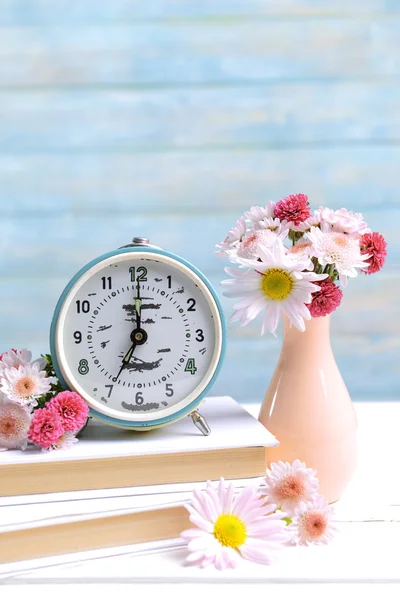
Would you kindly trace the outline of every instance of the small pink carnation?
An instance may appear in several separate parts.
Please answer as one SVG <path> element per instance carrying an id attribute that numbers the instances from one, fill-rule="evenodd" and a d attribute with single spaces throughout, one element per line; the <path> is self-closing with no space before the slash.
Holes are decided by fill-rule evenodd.
<path id="1" fill-rule="evenodd" d="M 303 194 L 292 194 L 277 203 L 274 210 L 274 216 L 278 218 L 282 221 L 285 220 L 297 226 L 311 217 L 309 206 L 308 197 Z"/>
<path id="2" fill-rule="evenodd" d="M 379 232 L 364 233 L 360 240 L 361 254 L 367 254 L 371 256 L 367 259 L 366 259 L 369 265 L 368 268 L 361 271 L 367 274 L 371 274 L 379 271 L 384 265 L 387 254 L 387 243 L 383 236 Z"/>
<path id="3" fill-rule="evenodd" d="M 35 444 L 45 449 L 49 448 L 51 446 L 56 445 L 61 436 L 64 434 L 64 430 L 61 418 L 57 412 L 50 408 L 46 407 L 41 409 L 37 409 L 34 413 L 29 431 L 28 432 L 28 439 L 32 441 Z"/>
<path id="4" fill-rule="evenodd" d="M 81 396 L 74 392 L 66 391 L 60 393 L 51 400 L 48 406 L 57 412 L 63 425 L 64 431 L 77 431 L 84 425 L 87 419 L 89 410 L 88 406 Z"/>
<path id="5" fill-rule="evenodd" d="M 340 305 L 343 294 L 340 288 L 329 278 L 318 282 L 313 282 L 321 288 L 312 294 L 312 302 L 307 305 L 308 308 L 312 317 L 322 317 L 331 313 Z"/>

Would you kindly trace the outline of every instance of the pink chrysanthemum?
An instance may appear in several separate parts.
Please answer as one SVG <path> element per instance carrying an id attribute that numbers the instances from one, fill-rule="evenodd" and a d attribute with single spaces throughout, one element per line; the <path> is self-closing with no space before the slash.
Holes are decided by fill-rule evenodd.
<path id="1" fill-rule="evenodd" d="M 183 531 L 181 537 L 188 541 L 189 554 L 187 558 L 188 563 L 205 567 L 212 564 L 218 569 L 235 568 L 239 553 L 244 559 L 263 564 L 270 564 L 276 550 L 280 548 L 288 539 L 287 528 L 283 520 L 284 514 L 276 510 L 275 506 L 266 504 L 256 487 L 248 486 L 235 496 L 232 484 L 226 488 L 222 477 L 216 489 L 209 481 L 205 490 L 194 490 L 191 504 L 186 507 L 190 514 L 190 519 L 198 528 Z"/>
<path id="2" fill-rule="evenodd" d="M 312 294 L 312 302 L 307 305 L 308 308 L 312 317 L 322 317 L 331 314 L 340 304 L 342 299 L 343 293 L 339 287 L 329 278 L 328 279 L 315 283 L 321 288 Z"/>
<path id="3" fill-rule="evenodd" d="M 293 515 L 295 509 L 299 506 L 301 502 L 307 502 L 311 501 L 318 488 L 319 483 L 314 469 L 309 468 L 297 458 L 291 465 L 287 462 L 278 461 L 277 463 L 272 462 L 267 470 L 262 492 L 266 494 L 268 501 L 277 505 L 290 517 Z"/>
<path id="4" fill-rule="evenodd" d="M 371 233 L 366 233 L 361 237 L 360 242 L 361 254 L 366 254 L 370 255 L 367 261 L 369 264 L 368 268 L 362 271 L 367 274 L 371 274 L 379 271 L 384 265 L 387 254 L 387 243 L 383 236 L 377 232 L 373 232 Z"/>
<path id="5" fill-rule="evenodd" d="M 27 410 L 17 404 L 9 402 L 0 403 L 0 448 L 15 449 L 25 449 L 28 441 L 27 435 L 31 422 L 31 418 Z"/>
<path id="6" fill-rule="evenodd" d="M 41 409 L 37 409 L 34 413 L 28 435 L 28 439 L 32 441 L 35 444 L 45 449 L 56 444 L 64 433 L 64 430 L 61 418 L 57 412 L 50 408 L 46 407 Z"/>
<path id="7" fill-rule="evenodd" d="M 66 391 L 60 393 L 50 401 L 48 406 L 59 414 L 65 432 L 66 431 L 77 431 L 84 425 L 88 416 L 88 406 L 81 396 L 74 392 Z"/>
<path id="8" fill-rule="evenodd" d="M 308 197 L 303 194 L 292 194 L 277 203 L 274 210 L 274 216 L 281 220 L 285 220 L 297 226 L 311 217 L 309 206 Z"/>
<path id="9" fill-rule="evenodd" d="M 329 506 L 321 495 L 317 494 L 310 503 L 301 503 L 293 514 L 292 521 L 288 527 L 288 532 L 291 537 L 291 541 L 295 544 L 308 545 L 313 543 L 320 544 L 327 544 L 333 537 L 338 528 L 332 523 L 333 507 Z"/>

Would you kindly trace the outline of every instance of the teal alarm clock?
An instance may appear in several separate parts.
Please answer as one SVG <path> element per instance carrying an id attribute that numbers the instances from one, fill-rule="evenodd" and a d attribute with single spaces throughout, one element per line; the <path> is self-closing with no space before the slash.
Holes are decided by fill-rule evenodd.
<path id="1" fill-rule="evenodd" d="M 81 269 L 67 285 L 56 306 L 50 332 L 50 347 L 56 373 L 63 385 L 81 395 L 89 405 L 92 416 L 114 426 L 137 430 L 145 430 L 167 425 L 189 414 L 205 436 L 210 432 L 210 428 L 197 409 L 217 377 L 223 359 L 226 335 L 223 312 L 215 290 L 203 274 L 185 259 L 150 244 L 146 238 L 135 237 L 131 244 L 97 257 Z"/>

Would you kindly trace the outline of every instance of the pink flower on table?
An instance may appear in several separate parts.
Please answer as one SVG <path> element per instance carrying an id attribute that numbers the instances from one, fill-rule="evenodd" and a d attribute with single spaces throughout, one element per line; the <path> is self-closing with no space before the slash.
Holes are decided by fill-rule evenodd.
<path id="1" fill-rule="evenodd" d="M 214 565 L 217 569 L 234 568 L 240 555 L 247 560 L 263 564 L 270 564 L 277 549 L 281 548 L 288 539 L 287 528 L 283 519 L 284 514 L 275 511 L 276 506 L 265 504 L 265 500 L 255 486 L 247 486 L 235 496 L 232 483 L 226 488 L 222 477 L 217 489 L 208 481 L 206 490 L 195 490 L 190 504 L 186 506 L 190 514 L 190 520 L 197 527 L 184 531 L 180 536 L 188 542 L 189 554 L 187 558 L 188 563 L 203 567 Z"/>
<path id="2" fill-rule="evenodd" d="M 57 412 L 50 408 L 46 407 L 41 409 L 37 409 L 34 413 L 28 435 L 28 439 L 43 449 L 47 449 L 52 446 L 57 444 L 64 432 L 61 418 Z"/>
<path id="3" fill-rule="evenodd" d="M 77 431 L 84 425 L 87 419 L 89 409 L 86 403 L 78 393 L 67 391 L 58 393 L 50 402 L 48 406 L 52 409 L 56 411 L 60 418 L 65 431 Z"/>
<path id="4" fill-rule="evenodd" d="M 312 317 L 322 317 L 331 314 L 340 304 L 342 299 L 343 293 L 339 287 L 330 279 L 331 278 L 316 283 L 320 289 L 312 294 L 312 300 L 310 304 L 306 304 L 308 308 Z"/>
<path id="5" fill-rule="evenodd" d="M 267 470 L 264 485 L 261 489 L 262 493 L 266 493 L 268 501 L 282 508 L 288 517 L 292 516 L 296 508 L 303 502 L 310 502 L 318 489 L 319 483 L 314 469 L 307 468 L 306 464 L 297 459 L 291 464 L 288 462 L 279 461 L 276 463 L 272 462 Z"/>
<path id="6" fill-rule="evenodd" d="M 383 267 L 387 254 L 387 243 L 383 236 L 377 232 L 373 232 L 369 233 L 366 233 L 361 237 L 360 242 L 361 254 L 366 254 L 370 257 L 367 259 L 368 265 L 367 269 L 363 269 L 362 272 L 370 274 L 377 272 Z"/>
<path id="7" fill-rule="evenodd" d="M 18 404 L 10 402 L 5 402 L 0 404 L 0 448 L 13 449 L 25 449 L 28 442 L 28 432 L 31 422 L 31 418 L 27 410 Z"/>
<path id="8" fill-rule="evenodd" d="M 291 537 L 291 542 L 295 544 L 308 545 L 313 543 L 318 544 L 327 544 L 333 537 L 338 528 L 332 523 L 333 507 L 329 506 L 321 495 L 317 494 L 310 503 L 301 503 L 292 516 L 292 521 L 288 528 L 288 532 Z"/>
<path id="9" fill-rule="evenodd" d="M 307 220 L 312 216 L 309 207 L 308 197 L 303 194 L 292 194 L 277 203 L 274 210 L 274 216 L 281 220 L 285 220 L 297 226 Z"/>

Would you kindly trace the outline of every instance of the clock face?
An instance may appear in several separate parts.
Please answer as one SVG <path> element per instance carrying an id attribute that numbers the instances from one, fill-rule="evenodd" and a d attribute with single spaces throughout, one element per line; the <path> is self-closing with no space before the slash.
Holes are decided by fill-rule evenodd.
<path id="1" fill-rule="evenodd" d="M 59 312 L 55 336 L 58 365 L 67 384 L 84 397 L 91 407 L 105 415 L 127 421 L 149 421 L 172 415 L 189 404 L 199 396 L 213 377 L 221 355 L 222 338 L 221 321 L 217 305 L 209 289 L 195 272 L 174 258 L 151 252 L 136 251 L 114 255 L 99 262 L 87 270 L 72 286 Z"/>

